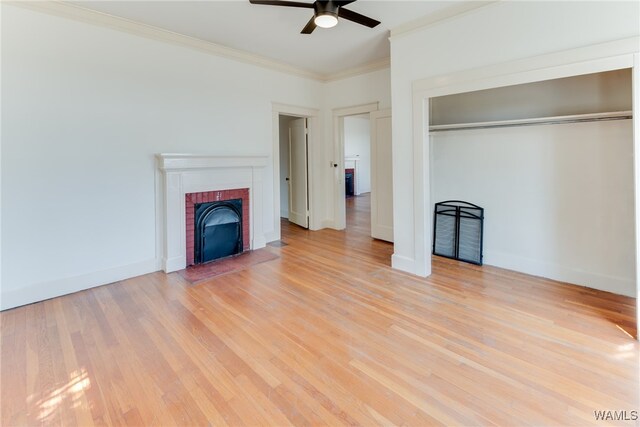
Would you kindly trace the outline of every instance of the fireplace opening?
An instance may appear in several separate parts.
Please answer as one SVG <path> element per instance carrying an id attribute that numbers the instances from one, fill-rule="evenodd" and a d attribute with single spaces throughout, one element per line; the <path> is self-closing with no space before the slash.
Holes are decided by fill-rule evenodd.
<path id="1" fill-rule="evenodd" d="M 200 264 L 237 254 L 243 252 L 242 207 L 242 199 L 228 200 L 195 204 L 194 264 Z"/>
<path id="2" fill-rule="evenodd" d="M 355 192 L 355 184 L 354 180 L 355 170 L 354 168 L 349 168 L 345 169 L 345 195 L 348 196 L 354 196 Z"/>

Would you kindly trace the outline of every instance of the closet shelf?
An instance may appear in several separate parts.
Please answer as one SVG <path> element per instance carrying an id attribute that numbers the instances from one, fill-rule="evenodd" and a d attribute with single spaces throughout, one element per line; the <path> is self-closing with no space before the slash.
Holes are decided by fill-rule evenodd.
<path id="1" fill-rule="evenodd" d="M 460 130 L 482 129 L 506 127 L 529 126 L 574 123 L 601 121 L 632 119 L 632 111 L 628 111 L 622 111 L 571 115 L 509 120 L 452 124 L 442 125 L 433 125 L 429 127 L 429 132 L 438 132 Z"/>

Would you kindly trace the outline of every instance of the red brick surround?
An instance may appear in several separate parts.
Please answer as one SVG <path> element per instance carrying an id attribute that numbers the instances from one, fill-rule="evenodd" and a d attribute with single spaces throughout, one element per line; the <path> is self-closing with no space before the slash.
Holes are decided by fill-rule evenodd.
<path id="1" fill-rule="evenodd" d="M 242 199 L 242 211 L 243 251 L 250 250 L 249 213 L 249 188 L 238 189 L 192 193 L 185 194 L 186 212 L 186 266 L 194 265 L 194 247 L 195 225 L 195 203 L 203 203 L 238 199 Z"/>

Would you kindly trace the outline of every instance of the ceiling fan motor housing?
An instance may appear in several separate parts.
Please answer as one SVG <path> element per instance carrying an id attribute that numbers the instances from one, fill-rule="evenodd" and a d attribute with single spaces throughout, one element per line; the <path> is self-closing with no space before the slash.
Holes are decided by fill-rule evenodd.
<path id="1" fill-rule="evenodd" d="M 338 12 L 339 4 L 333 1 L 315 1 L 314 6 L 315 16 L 327 15 L 334 16 L 337 20 L 338 16 Z"/>

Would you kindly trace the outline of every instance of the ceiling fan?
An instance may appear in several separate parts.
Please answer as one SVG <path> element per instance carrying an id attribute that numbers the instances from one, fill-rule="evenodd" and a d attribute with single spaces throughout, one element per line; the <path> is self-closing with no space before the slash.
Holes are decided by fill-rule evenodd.
<path id="1" fill-rule="evenodd" d="M 302 30 L 301 34 L 311 34 L 317 26 L 324 28 L 330 28 L 334 26 L 338 23 L 338 17 L 372 28 L 376 27 L 381 22 L 344 8 L 348 4 L 352 3 L 357 0 L 345 1 L 327 1 L 317 0 L 312 3 L 308 3 L 291 1 L 257 0 L 248 0 L 253 4 L 305 8 L 314 9 L 314 14 Z"/>

